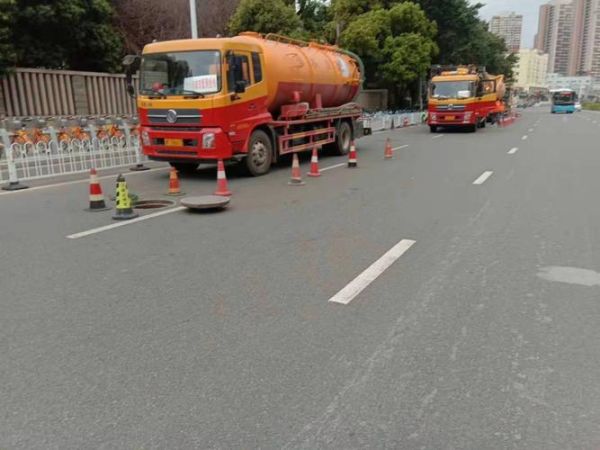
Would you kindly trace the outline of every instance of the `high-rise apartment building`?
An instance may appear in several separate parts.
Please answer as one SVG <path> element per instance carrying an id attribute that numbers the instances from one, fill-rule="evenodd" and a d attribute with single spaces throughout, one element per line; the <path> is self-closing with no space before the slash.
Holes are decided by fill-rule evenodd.
<path id="1" fill-rule="evenodd" d="M 535 41 L 535 48 L 543 52 L 548 54 L 548 72 L 568 75 L 572 66 L 571 55 L 572 36 L 574 25 L 574 0 L 554 0 L 540 7 L 538 30 Z"/>
<path id="2" fill-rule="evenodd" d="M 523 16 L 512 12 L 493 16 L 490 22 L 490 31 L 494 34 L 504 39 L 508 49 L 511 52 L 518 52 L 521 46 L 521 40 Z"/>
<path id="3" fill-rule="evenodd" d="M 564 76 L 589 75 L 600 77 L 600 0 L 554 0 L 540 7 L 538 30 L 535 40 L 535 48 L 549 54 L 548 73 L 556 73 Z"/>

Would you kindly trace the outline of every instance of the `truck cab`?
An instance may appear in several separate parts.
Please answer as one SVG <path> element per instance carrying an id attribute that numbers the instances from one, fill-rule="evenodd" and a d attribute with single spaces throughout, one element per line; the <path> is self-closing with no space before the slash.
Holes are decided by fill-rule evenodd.
<path id="1" fill-rule="evenodd" d="M 137 102 L 140 124 L 140 135 L 144 153 L 152 160 L 167 161 L 180 170 L 185 171 L 195 170 L 200 160 L 230 159 L 247 145 L 249 131 L 254 129 L 255 125 L 271 118 L 266 106 L 267 86 L 263 79 L 263 57 L 259 47 L 243 42 L 234 43 L 223 39 L 203 39 L 160 42 L 147 45 L 141 57 L 133 67 L 139 69 L 139 87 Z M 260 163 L 271 162 L 265 155 L 256 153 L 257 170 L 264 170 Z"/>
<path id="2" fill-rule="evenodd" d="M 436 132 L 439 127 L 465 127 L 473 132 L 482 127 L 497 114 L 502 110 L 498 96 L 501 77 L 490 76 L 478 70 L 474 66 L 453 68 L 448 71 L 437 66 L 432 70 L 434 74 L 431 79 L 429 87 L 428 114 L 428 122 L 431 132 Z"/>

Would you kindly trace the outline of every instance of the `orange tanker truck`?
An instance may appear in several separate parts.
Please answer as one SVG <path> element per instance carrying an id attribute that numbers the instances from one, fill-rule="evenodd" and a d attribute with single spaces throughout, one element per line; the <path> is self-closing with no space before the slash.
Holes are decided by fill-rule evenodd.
<path id="1" fill-rule="evenodd" d="M 480 70 L 473 66 L 444 67 L 435 65 L 432 69 L 432 76 L 429 89 L 428 112 L 428 122 L 431 132 L 436 132 L 439 127 L 465 127 L 474 132 L 479 128 L 485 127 L 486 122 L 495 122 L 504 111 L 503 97 L 505 93 L 504 75 L 489 75 L 484 68 Z"/>
<path id="2" fill-rule="evenodd" d="M 194 171 L 200 162 L 227 159 L 243 160 L 249 173 L 256 176 L 267 173 L 279 155 L 308 150 L 316 146 L 329 146 L 338 154 L 347 154 L 353 139 L 362 136 L 361 108 L 353 102 L 360 90 L 364 72 L 362 63 L 356 55 L 333 46 L 298 41 L 272 34 L 264 36 L 247 31 L 233 38 L 193 39 L 160 42 L 146 45 L 141 56 L 129 56 L 124 59 L 127 74 L 129 94 L 135 94 L 131 76 L 139 69 L 139 87 L 137 97 L 143 153 L 153 160 L 166 161 L 181 171 Z"/>

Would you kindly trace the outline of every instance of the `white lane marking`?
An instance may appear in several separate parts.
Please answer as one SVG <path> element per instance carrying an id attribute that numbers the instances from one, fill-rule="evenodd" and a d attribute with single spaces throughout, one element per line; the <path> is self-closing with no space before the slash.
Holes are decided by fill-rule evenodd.
<path id="1" fill-rule="evenodd" d="M 60 187 L 82 183 L 89 183 L 89 179 L 85 179 L 81 180 L 75 180 L 47 185 L 40 186 L 30 187 L 26 189 L 15 191 L 6 191 L 0 192 L 0 196 L 5 195 L 24 193 L 30 192 L 38 190 Z M 171 167 L 161 167 L 159 168 L 155 168 L 144 171 L 127 172 L 127 177 L 149 173 L 162 170 L 166 170 Z M 116 179 L 117 174 L 109 175 L 98 177 L 99 180 L 108 179 Z M 125 171 L 121 172 L 125 174 Z"/>
<path id="2" fill-rule="evenodd" d="M 432 139 L 436 139 L 440 138 L 444 136 L 444 134 L 439 134 L 437 135 L 432 137 Z"/>
<path id="3" fill-rule="evenodd" d="M 329 299 L 329 302 L 338 303 L 346 305 L 352 301 L 356 297 L 409 249 L 417 242 L 415 240 L 403 239 L 355 278 L 335 295 Z"/>
<path id="4" fill-rule="evenodd" d="M 69 239 L 77 239 L 98 233 L 110 230 L 116 228 L 136 223 L 153 218 L 172 213 L 180 211 L 187 208 L 181 206 L 145 215 L 134 219 L 123 221 L 100 227 L 66 236 Z"/>
<path id="5" fill-rule="evenodd" d="M 524 135 L 522 138 L 522 140 L 527 140 L 528 139 L 528 135 Z"/>
<path id="6" fill-rule="evenodd" d="M 475 185 L 480 185 L 484 183 L 493 173 L 493 171 L 486 171 L 472 183 Z"/>
<path id="7" fill-rule="evenodd" d="M 533 128 L 531 128 L 527 131 L 529 132 L 530 132 L 530 133 L 534 131 Z"/>
<path id="8" fill-rule="evenodd" d="M 518 151 L 518 147 L 515 147 L 513 148 L 507 152 L 511 155 L 514 154 Z"/>
<path id="9" fill-rule="evenodd" d="M 402 145 L 398 147 L 393 148 L 392 150 L 395 151 L 405 148 L 406 148 L 410 145 L 406 144 L 404 145 Z"/>
<path id="10" fill-rule="evenodd" d="M 320 169 L 320 173 L 321 172 L 333 169 L 340 167 L 346 166 L 348 164 L 344 162 L 345 163 L 341 163 L 326 167 Z"/>

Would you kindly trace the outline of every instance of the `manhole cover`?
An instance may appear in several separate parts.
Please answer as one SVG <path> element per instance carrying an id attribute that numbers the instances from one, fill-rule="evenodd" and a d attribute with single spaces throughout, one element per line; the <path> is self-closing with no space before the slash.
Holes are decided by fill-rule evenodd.
<path id="1" fill-rule="evenodd" d="M 134 203 L 134 209 L 154 209 L 161 208 L 174 205 L 174 202 L 167 200 L 142 200 Z"/>

